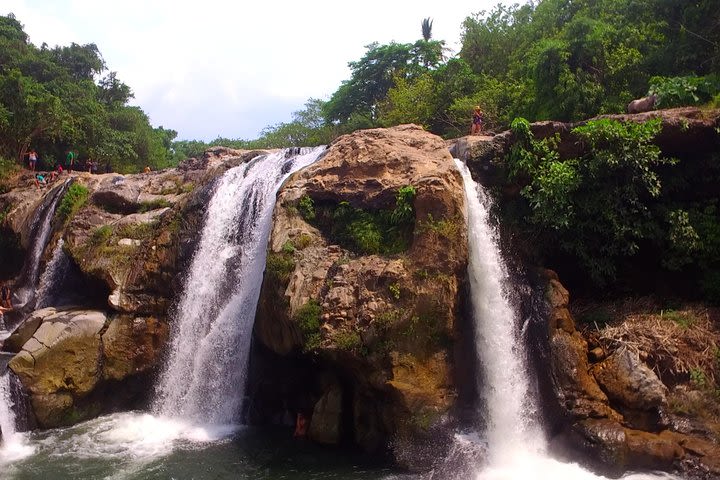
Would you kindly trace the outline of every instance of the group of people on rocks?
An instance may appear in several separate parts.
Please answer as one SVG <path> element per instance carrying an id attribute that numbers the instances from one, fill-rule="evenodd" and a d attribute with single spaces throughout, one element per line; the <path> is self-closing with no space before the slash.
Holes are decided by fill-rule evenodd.
<path id="1" fill-rule="evenodd" d="M 73 150 L 68 150 L 65 158 L 65 162 L 55 162 L 55 167 L 44 171 L 38 171 L 39 156 L 35 149 L 30 149 L 26 155 L 28 159 L 28 169 L 32 172 L 36 172 L 34 179 L 35 183 L 38 188 L 42 188 L 53 182 L 57 177 L 61 175 L 66 171 L 70 174 L 73 170 L 78 171 L 76 167 L 77 159 L 77 155 Z M 99 163 L 88 158 L 82 165 L 81 171 L 86 171 L 89 173 L 98 173 Z M 109 163 L 105 164 L 105 173 L 109 173 L 111 170 Z"/>

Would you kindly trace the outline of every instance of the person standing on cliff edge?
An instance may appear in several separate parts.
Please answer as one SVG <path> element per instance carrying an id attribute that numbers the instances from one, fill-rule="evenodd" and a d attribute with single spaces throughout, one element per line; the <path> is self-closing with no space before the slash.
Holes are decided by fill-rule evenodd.
<path id="1" fill-rule="evenodd" d="M 75 158 L 76 158 L 74 153 L 72 150 L 68 150 L 68 152 L 66 158 L 66 166 L 69 173 L 72 172 L 74 164 Z"/>
<path id="2" fill-rule="evenodd" d="M 471 131 L 471 135 L 479 135 L 482 130 L 483 117 L 483 113 L 480 108 L 480 106 L 476 106 L 473 113 L 472 118 Z"/>

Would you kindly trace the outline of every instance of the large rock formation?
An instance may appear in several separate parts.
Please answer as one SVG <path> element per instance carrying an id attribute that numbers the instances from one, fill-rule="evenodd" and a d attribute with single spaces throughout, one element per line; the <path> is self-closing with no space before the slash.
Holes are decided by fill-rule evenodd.
<path id="1" fill-rule="evenodd" d="M 303 351 L 319 359 L 318 371 L 329 371 L 340 378 L 339 382 L 329 382 L 316 393 L 312 393 L 314 414 L 310 424 L 310 435 L 325 443 L 337 443 L 343 435 L 368 450 L 377 450 L 393 440 L 397 459 L 413 447 L 413 439 L 419 436 L 428 441 L 427 432 L 440 422 L 455 402 L 456 390 L 453 380 L 453 344 L 459 308 L 459 292 L 466 272 L 467 252 L 462 181 L 442 139 L 410 125 L 393 128 L 361 131 L 335 140 L 321 160 L 291 177 L 279 192 L 268 253 L 268 264 L 255 326 L 256 337 L 277 355 L 296 356 Z M 409 186 L 415 188 L 410 238 L 405 250 L 396 254 L 369 254 L 358 251 L 334 236 L 335 225 L 313 223 L 314 213 L 302 209 L 311 203 L 319 214 L 339 208 L 360 209 L 377 215 L 394 210 L 399 189 Z M 409 457 L 402 462 L 411 467 L 420 467 L 417 460 Z"/>
<path id="2" fill-rule="evenodd" d="M 596 119 L 605 118 L 625 122 L 634 122 L 641 123 L 653 119 L 659 119 L 663 127 L 655 141 L 666 157 L 688 157 L 692 159 L 707 153 L 716 152 L 720 145 L 720 136 L 715 129 L 720 128 L 720 110 L 707 110 L 695 107 L 685 107 L 632 114 L 601 115 Z M 476 180 L 486 185 L 500 186 L 518 193 L 519 187 L 505 184 L 506 178 L 505 160 L 515 140 L 511 131 L 505 131 L 495 136 L 468 136 L 448 141 L 448 146 L 453 156 L 466 162 Z M 560 139 L 557 146 L 561 158 L 579 157 L 583 153 L 585 147 L 572 132 L 573 128 L 585 124 L 592 119 L 575 123 L 566 123 L 554 121 L 544 121 L 531 124 L 531 130 L 535 138 L 541 139 L 556 136 Z"/>
<path id="3" fill-rule="evenodd" d="M 27 338 L 18 354 L 10 361 L 9 367 L 18 377 L 29 394 L 35 418 L 40 427 L 53 427 L 71 424 L 95 415 L 107 408 L 97 392 L 110 381 L 121 381 L 133 376 L 146 373 L 156 365 L 160 357 L 160 349 L 167 337 L 167 326 L 151 318 L 137 318 L 133 320 L 120 316 L 110 319 L 101 311 L 80 309 L 60 310 L 51 307 L 36 312 L 27 319 L 15 333 Z M 124 396 L 115 391 L 114 396 Z"/>

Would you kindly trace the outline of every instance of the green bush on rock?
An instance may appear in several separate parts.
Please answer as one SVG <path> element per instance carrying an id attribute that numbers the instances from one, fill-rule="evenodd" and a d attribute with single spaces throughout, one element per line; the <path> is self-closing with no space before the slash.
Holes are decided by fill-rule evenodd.
<path id="1" fill-rule="evenodd" d="M 344 247 L 361 254 L 380 254 L 389 255 L 399 253 L 408 249 L 411 242 L 414 225 L 414 209 L 412 203 L 416 194 L 415 188 L 410 185 L 397 189 L 395 207 L 391 210 L 369 210 L 354 207 L 348 202 L 325 202 L 317 205 L 308 195 L 302 196 L 296 207 L 305 220 L 322 230 L 332 240 Z"/>
<path id="2" fill-rule="evenodd" d="M 64 195 L 56 212 L 56 216 L 60 222 L 64 224 L 70 220 L 74 215 L 86 202 L 89 195 L 89 191 L 85 186 L 75 183 L 73 183 L 67 190 Z"/>
<path id="3" fill-rule="evenodd" d="M 658 172 L 660 166 L 675 164 L 674 160 L 662 157 L 659 148 L 651 142 L 661 129 L 660 120 L 653 120 L 643 123 L 623 122 L 607 119 L 594 120 L 571 131 L 585 146 L 586 153 L 580 158 L 561 158 L 554 138 L 536 140 L 530 131 L 529 124 L 524 118 L 513 121 L 513 131 L 518 139 L 508 158 L 511 177 L 526 184 L 521 191 L 529 206 L 528 220 L 565 251 L 577 257 L 593 279 L 600 284 L 614 277 L 619 259 L 637 252 L 640 242 L 658 234 L 649 204 L 661 194 L 661 184 Z"/>

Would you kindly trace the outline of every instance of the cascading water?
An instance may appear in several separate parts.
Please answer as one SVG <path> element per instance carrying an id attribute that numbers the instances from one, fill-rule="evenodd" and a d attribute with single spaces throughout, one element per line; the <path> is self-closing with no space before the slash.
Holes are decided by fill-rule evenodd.
<path id="1" fill-rule="evenodd" d="M 70 261 L 63 249 L 64 241 L 61 237 L 53 251 L 51 259 L 48 263 L 40 279 L 36 297 L 35 308 L 38 309 L 53 305 L 58 296 L 55 291 L 60 283 L 60 279 L 65 275 L 68 270 L 70 265 Z"/>
<path id="2" fill-rule="evenodd" d="M 293 172 L 314 162 L 325 148 L 321 147 L 311 150 L 302 150 L 298 156 L 285 157 L 291 152 L 283 151 L 256 158 L 248 164 L 229 169 L 221 179 L 209 205 L 198 248 L 194 256 L 177 311 L 173 343 L 167 367 L 161 378 L 154 410 L 165 417 L 191 419 L 196 422 L 208 424 L 230 424 L 235 420 L 243 398 L 246 365 L 253 323 L 265 265 L 266 251 L 276 193 L 283 180 Z"/>
<path id="3" fill-rule="evenodd" d="M 40 264 L 42 255 L 50 239 L 51 225 L 56 208 L 71 180 L 67 179 L 64 183 L 47 194 L 46 199 L 36 213 L 31 226 L 31 234 L 32 242 L 27 262 L 21 275 L 20 286 L 16 293 L 15 308 L 27 310 L 34 307 L 35 295 L 40 275 Z"/>
<path id="4" fill-rule="evenodd" d="M 486 410 L 487 464 L 478 468 L 476 480 L 510 480 L 530 478 L 538 479 L 589 480 L 602 478 L 574 464 L 565 464 L 548 457 L 546 440 L 539 422 L 525 363 L 526 357 L 516 313 L 512 306 L 509 280 L 498 245 L 497 236 L 489 221 L 488 198 L 480 185 L 473 180 L 467 167 L 457 159 L 456 164 L 463 177 L 467 209 L 469 260 L 468 272 L 470 283 L 475 332 L 476 351 L 483 369 L 482 382 L 479 386 Z M 676 478 L 667 474 L 630 474 L 625 479 Z"/>
<path id="5" fill-rule="evenodd" d="M 2 435 L 2 439 L 0 442 L 0 468 L 4 463 L 16 460 L 24 457 L 32 453 L 33 448 L 27 445 L 24 434 L 16 432 L 16 416 L 13 407 L 11 381 L 10 374 L 4 370 L 6 368 L 3 360 L 2 365 L 3 372 L 0 376 L 0 431 Z"/>

